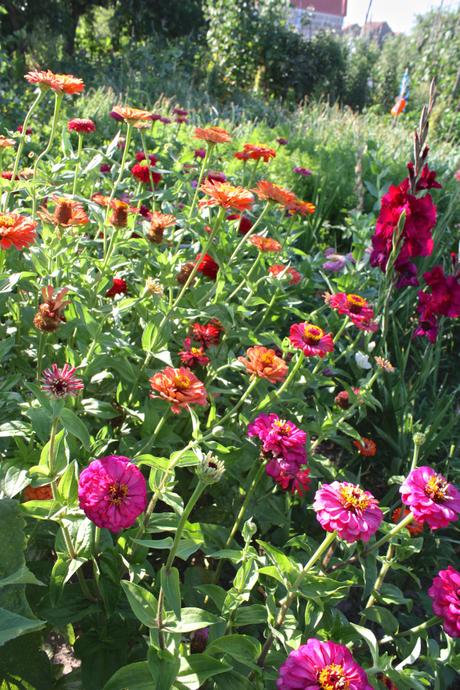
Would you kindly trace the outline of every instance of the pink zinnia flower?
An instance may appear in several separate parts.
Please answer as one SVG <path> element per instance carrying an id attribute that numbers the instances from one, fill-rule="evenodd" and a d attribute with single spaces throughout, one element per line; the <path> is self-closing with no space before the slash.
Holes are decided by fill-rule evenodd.
<path id="1" fill-rule="evenodd" d="M 378 529 L 383 519 L 383 515 L 378 502 L 372 494 L 351 483 L 335 481 L 331 484 L 324 484 L 316 493 L 313 507 L 317 514 L 317 519 L 325 530 L 329 532 L 336 531 L 339 537 L 348 542 L 352 543 L 360 539 L 366 543 Z"/>
<path id="2" fill-rule="evenodd" d="M 334 351 L 334 346 L 331 334 L 327 334 L 320 328 L 314 325 L 305 322 L 298 324 L 293 324 L 290 329 L 289 339 L 292 345 L 303 352 L 305 356 L 309 357 L 314 356 L 318 356 L 322 358 L 328 353 Z"/>
<path id="3" fill-rule="evenodd" d="M 439 571 L 432 584 L 428 592 L 433 601 L 432 607 L 435 614 L 443 619 L 443 626 L 446 633 L 455 638 L 460 638 L 460 573 L 449 565 L 447 569 Z"/>
<path id="4" fill-rule="evenodd" d="M 83 381 L 75 376 L 76 368 L 66 363 L 61 369 L 54 363 L 51 367 L 43 371 L 42 378 L 42 390 L 52 398 L 56 399 L 65 398 L 69 396 L 76 396 L 83 390 L 84 386 Z"/>
<path id="5" fill-rule="evenodd" d="M 183 367 L 178 368 L 166 367 L 164 370 L 153 375 L 149 380 L 152 389 L 158 393 L 151 393 L 149 397 L 156 398 L 160 398 L 172 403 L 171 410 L 174 414 L 180 413 L 182 409 L 194 404 L 203 406 L 207 406 L 207 394 L 204 385 L 189 368 Z"/>
<path id="6" fill-rule="evenodd" d="M 248 437 L 257 437 L 262 443 L 262 450 L 269 457 L 283 458 L 290 463 L 299 466 L 305 464 L 307 459 L 306 449 L 307 433 L 300 429 L 292 422 L 288 420 L 282 419 L 275 413 L 266 414 L 262 412 L 253 422 L 248 425 Z"/>
<path id="7" fill-rule="evenodd" d="M 115 533 L 132 526 L 140 514 L 144 512 L 147 502 L 146 482 L 140 470 L 125 456 L 106 456 L 93 461 L 80 475 L 78 490 L 80 506 L 86 515 L 96 526 L 108 529 Z"/>
<path id="8" fill-rule="evenodd" d="M 327 302 L 332 308 L 342 315 L 347 315 L 356 327 L 364 331 L 375 332 L 378 328 L 377 322 L 373 321 L 374 316 L 374 312 L 365 299 L 356 294 L 336 293 L 328 297 Z"/>
<path id="9" fill-rule="evenodd" d="M 312 171 L 311 170 L 301 166 L 297 166 L 293 168 L 293 172 L 302 176 L 307 177 L 311 176 L 312 175 Z"/>
<path id="10" fill-rule="evenodd" d="M 280 668 L 277 683 L 278 690 L 372 690 L 365 672 L 354 660 L 349 650 L 343 645 L 329 641 L 321 641 L 311 637 L 306 643 L 290 653 L 287 659 Z"/>
<path id="11" fill-rule="evenodd" d="M 90 119 L 85 119 L 75 118 L 68 121 L 67 128 L 69 132 L 74 131 L 80 134 L 84 134 L 91 133 L 96 131 L 96 126 L 94 122 Z"/>
<path id="12" fill-rule="evenodd" d="M 447 482 L 443 475 L 436 473 L 434 469 L 427 466 L 422 466 L 411 471 L 401 486 L 400 491 L 403 503 L 408 506 L 417 522 L 422 524 L 426 522 L 430 528 L 434 530 L 448 526 L 450 522 L 457 520 L 460 512 L 460 491 L 453 485 Z"/>

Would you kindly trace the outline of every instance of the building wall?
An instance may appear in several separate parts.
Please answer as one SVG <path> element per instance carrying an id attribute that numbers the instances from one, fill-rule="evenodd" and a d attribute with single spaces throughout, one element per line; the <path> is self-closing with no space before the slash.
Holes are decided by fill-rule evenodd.
<path id="1" fill-rule="evenodd" d="M 300 33 L 309 38 L 322 30 L 331 31 L 340 33 L 343 25 L 343 16 L 321 12 L 311 11 L 293 6 L 290 13 L 290 21 Z"/>

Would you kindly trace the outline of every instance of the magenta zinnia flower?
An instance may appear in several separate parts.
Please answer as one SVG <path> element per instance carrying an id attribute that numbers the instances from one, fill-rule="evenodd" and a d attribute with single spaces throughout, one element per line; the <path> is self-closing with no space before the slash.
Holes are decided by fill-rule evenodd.
<path id="1" fill-rule="evenodd" d="M 287 659 L 280 668 L 277 683 L 278 690 L 372 690 L 365 672 L 354 660 L 349 650 L 343 645 L 329 641 L 321 641 L 311 637 L 306 643 L 290 653 Z"/>
<path id="2" fill-rule="evenodd" d="M 372 494 L 351 483 L 335 481 L 331 484 L 324 484 L 316 493 L 313 507 L 317 514 L 317 519 L 325 530 L 329 532 L 336 531 L 339 537 L 351 544 L 359 539 L 365 542 L 369 541 L 370 537 L 377 531 L 383 519 L 383 515 L 378 502 Z"/>
<path id="3" fill-rule="evenodd" d="M 430 528 L 434 530 L 448 526 L 450 522 L 457 520 L 460 512 L 460 491 L 453 485 L 447 482 L 443 475 L 436 473 L 434 469 L 427 466 L 422 466 L 411 471 L 401 486 L 400 491 L 403 503 L 408 506 L 417 522 L 422 524 L 426 522 Z"/>
<path id="4" fill-rule="evenodd" d="M 248 425 L 248 437 L 257 437 L 262 443 L 262 451 L 270 457 L 282 458 L 291 464 L 300 465 L 306 463 L 306 448 L 307 434 L 296 426 L 293 422 L 279 418 L 277 414 L 273 413 L 267 414 L 261 413 L 253 422 Z"/>
<path id="5" fill-rule="evenodd" d="M 314 325 L 307 323 L 301 323 L 299 324 L 293 324 L 290 329 L 289 340 L 293 346 L 301 350 L 306 357 L 314 356 L 318 356 L 322 358 L 328 353 L 333 351 L 334 347 L 333 340 L 331 334 L 327 334 L 320 328 Z"/>
<path id="6" fill-rule="evenodd" d="M 374 316 L 374 312 L 365 299 L 358 295 L 354 294 L 338 293 L 332 295 L 328 295 L 326 302 L 335 310 L 340 314 L 348 316 L 355 326 L 361 330 L 366 331 L 375 332 L 378 328 L 377 323 L 373 321 Z"/>
<path id="7" fill-rule="evenodd" d="M 76 368 L 66 363 L 61 369 L 54 363 L 51 367 L 43 371 L 42 378 L 42 390 L 50 397 L 56 399 L 64 398 L 77 395 L 83 390 L 84 386 L 83 381 L 75 376 Z"/>
<path id="8" fill-rule="evenodd" d="M 146 482 L 140 470 L 126 456 L 107 456 L 92 461 L 88 467 L 81 472 L 78 490 L 80 506 L 88 518 L 98 527 L 106 528 L 115 533 L 132 526 L 140 514 L 145 510 L 147 502 Z"/>
<path id="9" fill-rule="evenodd" d="M 432 607 L 435 614 L 443 619 L 443 626 L 446 633 L 455 638 L 460 637 L 460 573 L 451 566 L 446 569 L 439 571 L 432 584 L 428 592 L 433 601 Z"/>

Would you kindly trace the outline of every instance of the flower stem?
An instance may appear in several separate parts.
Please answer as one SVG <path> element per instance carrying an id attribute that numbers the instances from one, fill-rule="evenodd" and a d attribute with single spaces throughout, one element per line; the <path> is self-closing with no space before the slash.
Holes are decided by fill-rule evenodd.
<path id="1" fill-rule="evenodd" d="M 36 214 L 37 197 L 36 178 L 38 166 L 39 163 L 50 150 L 54 139 L 60 108 L 62 102 L 63 94 L 55 93 L 55 102 L 50 135 L 47 146 L 37 158 L 34 165 L 32 182 L 33 186 L 33 209 L 32 214 L 34 218 Z"/>
<path id="2" fill-rule="evenodd" d="M 210 158 L 210 155 L 213 147 L 213 143 L 208 143 L 205 157 L 202 163 L 198 180 L 191 206 L 189 212 L 188 216 L 188 220 L 190 220 L 192 216 L 197 203 L 198 195 L 203 177 Z"/>
<path id="3" fill-rule="evenodd" d="M 392 564 L 391 562 L 394 555 L 394 546 L 390 543 L 387 550 L 384 563 L 383 563 L 379 574 L 375 582 L 372 593 L 370 595 L 360 619 L 360 625 L 364 625 L 366 618 L 366 611 L 372 607 L 376 601 L 382 585 L 387 574 L 390 569 Z"/>
<path id="4" fill-rule="evenodd" d="M 147 147 L 144 133 L 141 128 L 141 130 L 139 130 L 142 144 L 143 151 L 148 168 L 149 175 L 149 179 L 152 192 L 152 211 L 155 207 L 154 195 L 153 197 L 154 191 L 154 187 L 153 178 L 148 151 Z"/>
<path id="5" fill-rule="evenodd" d="M 152 446 L 155 440 L 163 427 L 166 420 L 169 415 L 169 411 L 166 411 L 157 424 L 154 430 L 152 435 L 150 436 L 146 442 L 136 454 L 138 456 L 143 454 L 146 449 L 150 446 Z"/>
<path id="6" fill-rule="evenodd" d="M 275 399 L 279 399 L 282 394 L 287 388 L 295 377 L 301 366 L 304 360 L 303 352 L 299 351 L 297 360 L 286 379 L 280 387 L 280 388 L 274 391 L 265 402 L 258 406 L 258 410 L 264 409 L 268 404 L 272 403 Z"/>
<path id="7" fill-rule="evenodd" d="M 390 540 L 398 533 L 412 522 L 414 518 L 413 514 L 410 513 L 402 520 L 383 537 L 374 544 L 370 549 L 366 551 L 366 555 L 371 552 L 379 548 L 383 544 Z"/>
<path id="8" fill-rule="evenodd" d="M 219 426 L 223 426 L 228 419 L 239 410 L 255 387 L 258 383 L 258 379 L 256 376 L 250 383 L 244 394 L 242 395 L 240 399 L 229 412 L 226 413 L 222 419 L 218 421 Z M 203 437 L 203 440 L 205 440 L 212 436 L 212 430 Z"/>
<path id="9" fill-rule="evenodd" d="M 82 133 L 78 133 L 78 143 L 76 160 L 75 165 L 75 169 L 74 178 L 73 182 L 72 195 L 75 196 L 77 189 L 78 175 L 79 175 L 81 160 L 81 156 L 83 141 Z"/>
<path id="10" fill-rule="evenodd" d="M 264 217 L 270 205 L 270 201 L 268 201 L 265 206 L 258 218 L 252 227 L 249 232 L 244 235 L 231 255 L 227 263 L 227 266 L 231 264 L 239 252 L 240 249 L 247 240 L 252 236 Z"/>
<path id="11" fill-rule="evenodd" d="M 299 588 L 306 575 L 327 550 L 337 536 L 335 531 L 327 534 L 323 541 L 299 574 L 283 602 L 280 608 L 273 629 L 277 630 L 283 625 L 285 618 L 290 606 L 297 597 Z M 274 635 L 272 631 L 267 638 L 257 662 L 258 666 L 263 667 L 267 656 L 270 650 L 274 640 Z"/>
<path id="12" fill-rule="evenodd" d="M 15 182 L 24 145 L 27 134 L 26 133 L 31 116 L 36 107 L 42 99 L 44 95 L 44 92 L 41 88 L 27 113 L 22 126 L 23 128 L 19 141 L 19 145 L 16 154 L 12 175 L 12 182 Z M 4 211 L 6 211 L 8 206 L 11 190 L 6 195 L 4 205 Z"/>
<path id="13" fill-rule="evenodd" d="M 188 518 L 195 505 L 201 496 L 206 486 L 205 482 L 199 481 L 182 513 L 175 535 L 173 544 L 169 553 L 165 566 L 166 573 L 169 573 L 173 564 L 184 528 Z"/>

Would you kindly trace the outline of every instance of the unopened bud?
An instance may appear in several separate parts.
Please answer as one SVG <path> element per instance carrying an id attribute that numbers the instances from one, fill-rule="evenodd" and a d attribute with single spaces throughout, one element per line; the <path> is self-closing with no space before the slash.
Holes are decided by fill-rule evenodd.
<path id="1" fill-rule="evenodd" d="M 426 436 L 424 433 L 420 432 L 416 432 L 413 436 L 414 445 L 421 447 L 425 442 L 426 440 Z"/>
<path id="2" fill-rule="evenodd" d="M 219 459 L 211 453 L 209 453 L 203 457 L 196 470 L 197 475 L 200 481 L 207 484 L 213 484 L 219 482 L 225 470 L 224 462 Z"/>

